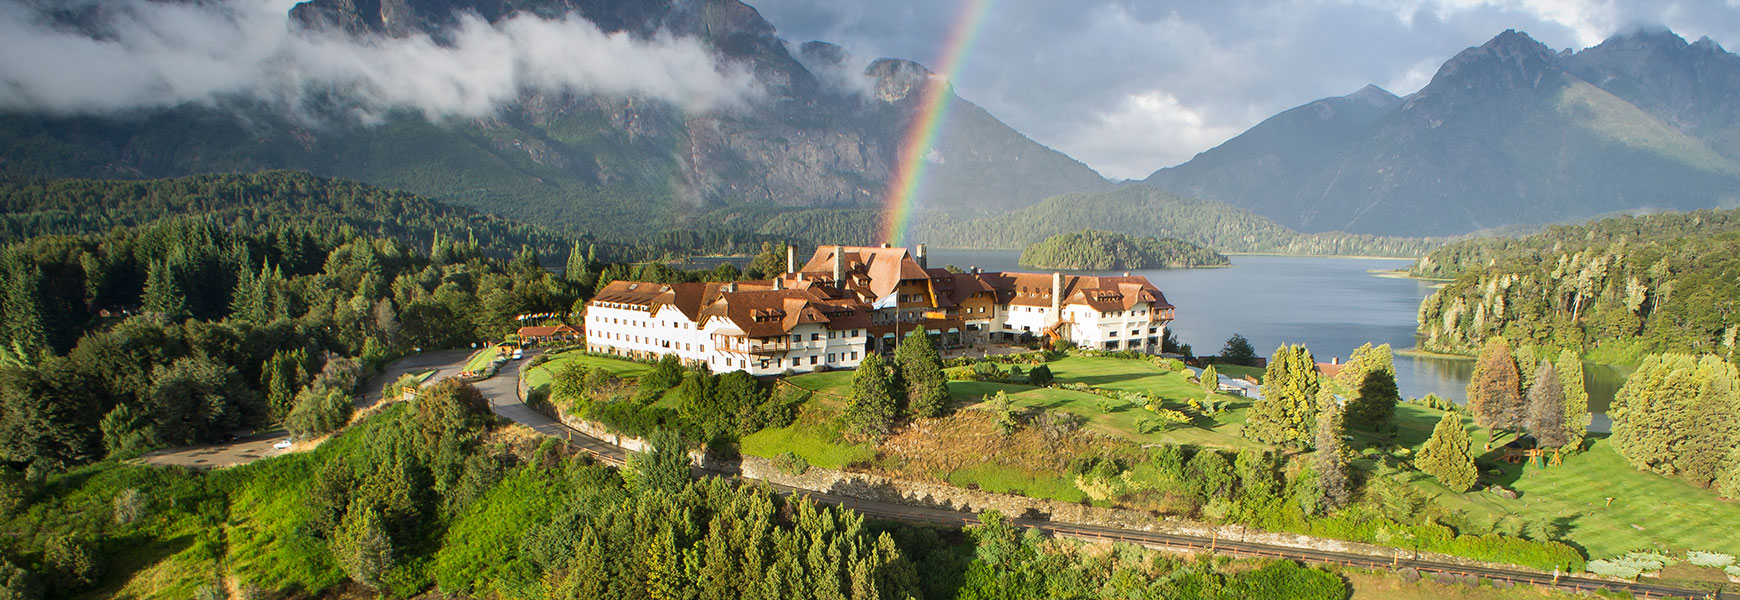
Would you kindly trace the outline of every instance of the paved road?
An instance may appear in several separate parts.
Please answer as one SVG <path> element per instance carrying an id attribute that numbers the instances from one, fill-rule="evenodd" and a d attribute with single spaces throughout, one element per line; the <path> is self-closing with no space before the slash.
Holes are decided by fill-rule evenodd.
<path id="1" fill-rule="evenodd" d="M 277 442 L 289 437 L 289 433 L 280 429 L 275 431 L 251 434 L 232 442 L 158 450 L 143 455 L 139 458 L 148 464 L 181 466 L 200 468 L 221 468 L 250 463 L 259 459 L 302 450 L 303 448 L 278 449 L 274 447 Z M 422 353 L 394 362 L 382 373 L 370 379 L 365 385 L 356 407 L 360 410 L 379 402 L 383 386 L 407 373 L 434 368 L 438 371 L 424 381 L 428 383 L 458 374 L 473 351 L 460 349 Z"/>
<path id="2" fill-rule="evenodd" d="M 1445 563 L 1344 553 L 1171 534 L 1065 524 L 1048 521 L 1017 519 L 1015 523 L 1055 535 L 1092 540 L 1124 541 L 1154 547 L 1298 560 L 1311 563 L 1335 564 L 1374 569 L 1415 568 L 1425 573 L 1473 574 L 1485 579 L 1558 588 L 1569 591 L 1605 589 L 1630 592 L 1640 598 L 1715 598 L 1704 592 L 1643 583 L 1629 584 L 1563 576 L 1555 582 L 1553 576 L 1530 571 L 1474 567 Z M 497 414 L 531 428 L 540 433 L 568 440 L 570 444 L 613 464 L 621 464 L 627 455 L 623 449 L 583 434 L 523 404 L 518 386 L 519 369 L 535 354 L 529 352 L 524 360 L 506 363 L 496 376 L 477 384 Z M 873 517 L 910 522 L 934 523 L 958 527 L 979 522 L 975 513 L 886 503 L 782 486 L 770 486 L 782 494 L 804 494 L 821 503 L 844 506 Z M 732 474 L 695 468 L 697 476 L 722 476 L 758 484 L 765 482 L 738 478 Z"/>

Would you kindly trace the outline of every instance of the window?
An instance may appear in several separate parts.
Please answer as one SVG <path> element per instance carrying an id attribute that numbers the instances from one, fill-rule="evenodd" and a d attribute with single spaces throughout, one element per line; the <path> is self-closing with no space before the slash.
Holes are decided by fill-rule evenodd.
<path id="1" fill-rule="evenodd" d="M 798 343 L 802 341 L 801 334 L 792 334 L 791 337 L 791 343 Z"/>
<path id="2" fill-rule="evenodd" d="M 813 365 L 817 364 L 819 356 L 815 355 L 809 356 L 809 364 Z"/>
<path id="3" fill-rule="evenodd" d="M 836 332 L 835 332 L 831 330 L 828 333 L 828 339 L 832 340 L 836 338 Z"/>
<path id="4" fill-rule="evenodd" d="M 836 362 L 836 353 L 829 353 L 827 356 L 827 362 L 832 363 Z"/>
<path id="5" fill-rule="evenodd" d="M 765 369 L 769 367 L 770 361 L 767 359 L 761 359 L 760 362 L 760 368 Z"/>
<path id="6" fill-rule="evenodd" d="M 858 352 L 854 351 L 850 353 L 850 360 L 854 361 L 858 360 Z"/>
<path id="7" fill-rule="evenodd" d="M 1137 330 L 1131 330 L 1130 333 L 1131 336 L 1138 336 L 1140 335 L 1140 331 L 1139 329 Z"/>
<path id="8" fill-rule="evenodd" d="M 819 333 L 812 333 L 811 336 L 811 341 L 818 341 L 821 339 Z"/>
<path id="9" fill-rule="evenodd" d="M 1108 333 L 1108 337 L 1116 337 L 1118 336 L 1118 332 L 1114 330 Z"/>
<path id="10" fill-rule="evenodd" d="M 859 336 L 858 330 L 855 329 L 850 331 L 849 337 L 855 338 Z"/>
<path id="11" fill-rule="evenodd" d="M 728 367 L 733 367 L 733 359 L 729 358 L 725 358 L 725 365 Z"/>

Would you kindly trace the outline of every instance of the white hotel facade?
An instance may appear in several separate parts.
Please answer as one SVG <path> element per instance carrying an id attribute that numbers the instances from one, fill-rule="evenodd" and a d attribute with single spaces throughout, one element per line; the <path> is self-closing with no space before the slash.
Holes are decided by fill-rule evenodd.
<path id="1" fill-rule="evenodd" d="M 959 273 L 927 268 L 922 244 L 914 255 L 903 248 L 823 246 L 801 267 L 788 249 L 788 272 L 769 280 L 731 283 L 666 284 L 620 281 L 607 284 L 585 307 L 586 342 L 591 351 L 637 358 L 655 358 L 669 353 L 690 364 L 705 364 L 715 372 L 740 370 L 759 375 L 856 367 L 868 352 L 891 351 L 898 338 L 920 326 L 954 346 L 1017 340 L 1027 336 L 1089 348 L 1157 353 L 1175 308 L 1142 276 L 1106 277 L 1035 273 Z"/>

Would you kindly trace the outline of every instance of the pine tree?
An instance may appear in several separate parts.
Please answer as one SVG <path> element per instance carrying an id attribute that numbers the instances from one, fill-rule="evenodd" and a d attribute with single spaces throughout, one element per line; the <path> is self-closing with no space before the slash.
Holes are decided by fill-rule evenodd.
<path id="1" fill-rule="evenodd" d="M 151 263 L 142 300 L 143 309 L 148 312 L 159 314 L 172 321 L 180 321 L 189 316 L 187 302 L 171 266 L 165 261 Z"/>
<path id="2" fill-rule="evenodd" d="M 578 240 L 576 240 L 572 247 L 565 266 L 564 277 L 570 282 L 576 284 L 582 284 L 588 276 L 587 269 L 588 265 L 587 260 Z"/>
<path id="3" fill-rule="evenodd" d="M 844 418 L 852 431 L 861 435 L 880 437 L 889 433 L 892 429 L 898 412 L 893 385 L 893 372 L 878 352 L 870 352 L 860 364 L 853 378 L 852 395 L 845 407 Z"/>
<path id="4" fill-rule="evenodd" d="M 1541 360 L 1535 371 L 1535 382 L 1527 394 L 1528 405 L 1527 428 L 1541 447 L 1554 448 L 1564 447 L 1569 442 L 1569 436 L 1565 426 L 1565 405 L 1564 390 L 1551 361 Z"/>
<path id="5" fill-rule="evenodd" d="M 1401 399 L 1396 381 L 1391 348 L 1388 344 L 1373 346 L 1368 343 L 1355 350 L 1350 356 L 1348 363 L 1338 377 L 1339 381 L 1354 393 L 1345 408 L 1345 421 L 1350 426 L 1369 431 L 1381 431 L 1393 422 L 1395 408 Z"/>
<path id="6" fill-rule="evenodd" d="M 1471 447 L 1471 441 L 1460 416 L 1453 412 L 1448 412 L 1437 425 L 1431 437 L 1421 449 L 1416 457 L 1416 465 L 1422 471 L 1432 476 L 1452 491 L 1459 493 L 1469 490 L 1477 483 L 1478 473 Z"/>
<path id="7" fill-rule="evenodd" d="M 908 408 L 912 415 L 920 417 L 935 417 L 941 414 L 950 397 L 942 367 L 942 361 L 923 327 L 913 330 L 901 340 L 896 349 L 894 359 L 898 369 L 899 378 L 904 385 Z"/>
<path id="8" fill-rule="evenodd" d="M 1495 337 L 1488 340 L 1481 352 L 1467 390 L 1468 406 L 1477 425 L 1491 429 L 1515 431 L 1523 425 L 1524 405 L 1520 389 L 1520 376 L 1507 343 L 1503 337 Z"/>
<path id="9" fill-rule="evenodd" d="M 384 576 L 394 567 L 395 555 L 392 543 L 375 508 L 358 499 L 354 501 L 331 542 L 333 558 L 352 580 L 377 590 L 384 588 Z"/>
<path id="10" fill-rule="evenodd" d="M 40 269 L 34 264 L 30 264 L 15 251 L 7 251 L 0 269 L 0 275 L 5 277 L 5 288 L 0 290 L 0 345 L 20 354 L 19 358 L 25 361 L 47 349 L 47 340 L 41 305 L 44 279 Z"/>
<path id="11" fill-rule="evenodd" d="M 1325 389 L 1319 394 L 1318 401 L 1317 429 L 1312 463 L 1317 475 L 1316 484 L 1320 509 L 1326 512 L 1346 505 L 1351 496 L 1351 484 L 1348 470 L 1350 453 L 1343 438 L 1344 425 L 1343 420 L 1344 409 L 1341 401 Z"/>
<path id="12" fill-rule="evenodd" d="M 1303 445 L 1310 441 L 1315 419 L 1315 405 L 1319 382 L 1315 362 L 1307 348 L 1299 345 L 1279 347 L 1269 361 L 1262 389 L 1262 397 L 1253 404 L 1243 430 L 1244 437 L 1260 442 L 1272 444 Z"/>
<path id="13" fill-rule="evenodd" d="M 1566 433 L 1565 449 L 1573 451 L 1581 451 L 1592 417 L 1588 407 L 1588 394 L 1585 387 L 1583 363 L 1579 356 L 1568 349 L 1562 351 L 1555 367 L 1555 373 L 1561 381 L 1563 392 L 1565 413 L 1564 426 Z"/>
<path id="14" fill-rule="evenodd" d="M 1205 367 L 1199 375 L 1199 382 L 1204 391 L 1211 394 L 1218 390 L 1218 372 L 1212 364 Z"/>

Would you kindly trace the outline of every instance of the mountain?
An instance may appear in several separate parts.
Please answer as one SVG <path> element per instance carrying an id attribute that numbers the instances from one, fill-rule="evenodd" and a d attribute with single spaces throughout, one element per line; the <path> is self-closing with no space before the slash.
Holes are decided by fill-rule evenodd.
<path id="1" fill-rule="evenodd" d="M 1663 58 L 1618 50 L 1636 44 L 1632 33 L 1579 53 L 1557 53 L 1520 32 L 1506 31 L 1480 47 L 1468 49 L 1445 63 L 1426 87 L 1396 103 L 1372 92 L 1315 102 L 1277 116 L 1182 165 L 1158 171 L 1145 181 L 1165 189 L 1215 199 L 1250 209 L 1301 231 L 1343 231 L 1392 235 L 1452 235 L 1508 225 L 1549 223 L 1637 209 L 1698 209 L 1734 203 L 1740 196 L 1740 162 L 1718 149 L 1737 131 L 1727 101 L 1703 104 L 1713 88 L 1740 94 L 1740 85 L 1688 76 L 1650 75 Z M 1726 70 L 1734 56 L 1705 43 L 1688 46 L 1682 54 L 1704 53 L 1708 62 Z M 1350 104 L 1366 110 L 1349 116 L 1331 109 Z M 1690 60 L 1680 73 L 1699 73 L 1704 67 Z M 1578 74 L 1611 73 L 1593 81 Z"/>
<path id="2" fill-rule="evenodd" d="M 375 41 L 425 35 L 447 44 L 468 13 L 495 24 L 522 15 L 583 18 L 604 31 L 642 40 L 697 40 L 717 62 L 747 71 L 760 92 L 741 106 L 694 112 L 651 97 L 527 91 L 489 116 L 433 119 L 411 110 L 390 111 L 370 121 L 349 117 L 342 102 L 316 120 L 245 101 L 202 103 L 100 116 L 58 116 L 16 112 L 0 115 L 0 176 L 150 178 L 201 173 L 293 169 L 391 187 L 526 221 L 571 226 L 603 236 L 634 239 L 662 230 L 694 228 L 698 218 L 724 206 L 759 206 L 778 208 L 878 206 L 886 192 L 904 133 L 918 111 L 918 85 L 933 75 L 915 62 L 883 60 L 863 66 L 835 45 L 812 42 L 793 50 L 752 7 L 733 0 L 314 0 L 290 8 L 288 23 L 302 35 L 349 35 Z M 1061 192 L 1105 189 L 1111 185 L 1087 166 L 1027 138 L 950 91 L 954 107 L 931 152 L 921 206 L 957 216 L 980 215 L 1025 206 Z M 369 65 L 387 71 L 399 65 Z"/>
<path id="3" fill-rule="evenodd" d="M 1111 191 L 1063 194 L 1023 209 L 996 216 L 968 220 L 928 219 L 921 223 L 913 239 L 944 247 L 1020 249 L 1052 236 L 1079 232 L 1085 229 L 1162 238 L 1174 238 L 1221 252 L 1315 255 L 1418 256 L 1443 241 L 1435 239 L 1386 237 L 1335 232 L 1302 234 L 1252 212 L 1216 201 L 1182 197 L 1142 184 L 1127 184 Z"/>

